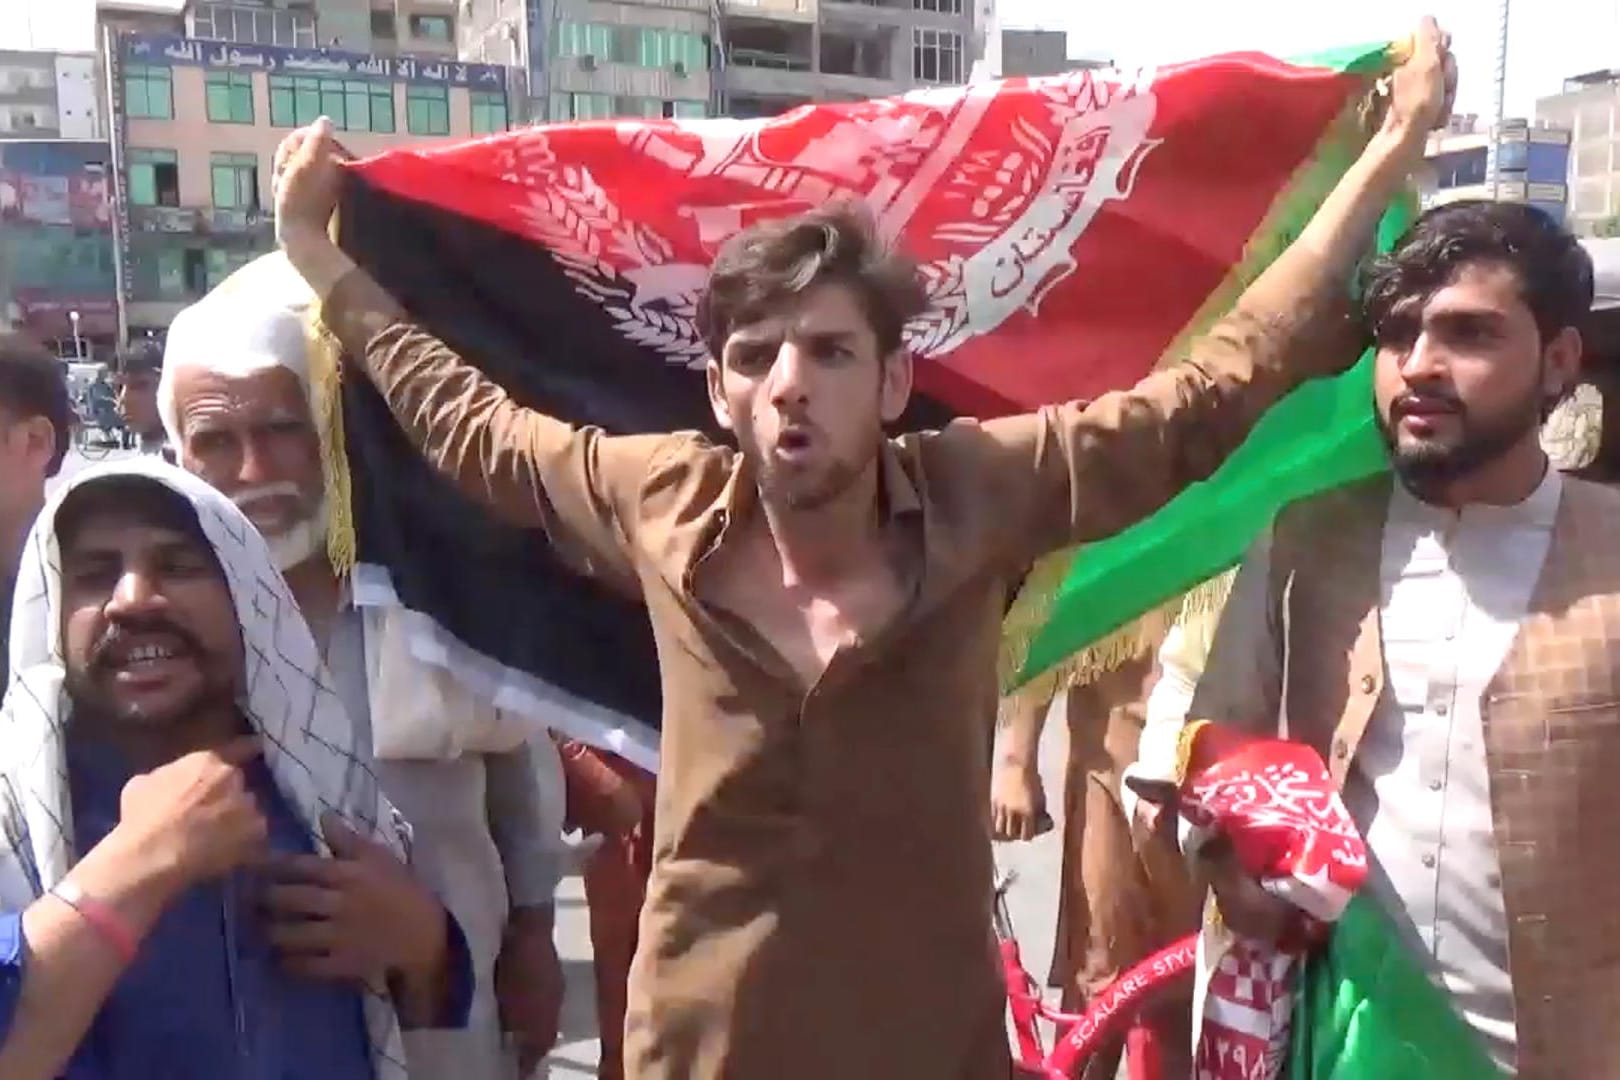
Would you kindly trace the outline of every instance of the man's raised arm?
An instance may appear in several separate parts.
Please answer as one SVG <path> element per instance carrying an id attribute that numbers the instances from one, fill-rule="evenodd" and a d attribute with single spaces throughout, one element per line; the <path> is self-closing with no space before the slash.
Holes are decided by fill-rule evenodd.
<path id="1" fill-rule="evenodd" d="M 544 528 L 555 546 L 583 571 L 624 578 L 629 572 L 625 554 L 636 497 L 656 456 L 674 444 L 670 436 L 613 437 L 593 428 L 577 428 L 512 401 L 505 391 L 439 339 L 413 323 L 400 306 L 329 238 L 328 226 L 339 195 L 345 151 L 332 139 L 330 123 L 324 119 L 287 137 L 275 155 L 275 186 L 277 237 L 292 264 L 321 300 L 323 320 L 350 356 L 360 362 L 410 440 L 432 466 L 467 495 L 518 525 Z"/>
<path id="2" fill-rule="evenodd" d="M 1427 134 L 1446 113 L 1455 74 L 1443 33 L 1427 18 L 1417 34 L 1411 58 L 1395 72 L 1390 104 L 1382 125 L 1297 239 L 1247 289 L 1232 312 L 1194 345 L 1189 359 L 1150 376 L 1128 391 L 958 430 L 962 444 L 976 443 L 996 461 L 992 486 L 1004 503 L 997 517 L 1006 523 L 1014 565 L 1070 544 L 1107 537 L 1150 515 L 1190 484 L 1207 478 L 1240 443 L 1265 411 L 1303 381 L 1349 368 L 1363 347 L 1364 334 L 1351 309 L 1348 284 L 1382 214 L 1422 158 Z"/>

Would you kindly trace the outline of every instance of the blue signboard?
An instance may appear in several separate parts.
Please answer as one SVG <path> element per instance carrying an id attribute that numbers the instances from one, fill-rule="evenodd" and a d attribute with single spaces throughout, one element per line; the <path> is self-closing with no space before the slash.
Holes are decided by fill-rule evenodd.
<path id="1" fill-rule="evenodd" d="M 164 35 L 128 34 L 123 36 L 124 59 L 136 64 L 199 66 L 204 68 L 257 70 L 278 74 L 381 79 L 421 84 L 457 86 L 505 92 L 505 69 L 495 65 L 405 57 L 385 57 L 327 49 L 302 49 L 208 41 Z"/>

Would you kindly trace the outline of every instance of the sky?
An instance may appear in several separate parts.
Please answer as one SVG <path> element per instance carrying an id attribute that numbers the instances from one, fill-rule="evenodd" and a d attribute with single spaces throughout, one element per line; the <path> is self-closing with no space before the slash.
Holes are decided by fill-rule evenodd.
<path id="1" fill-rule="evenodd" d="M 1254 49 L 1285 57 L 1333 47 L 1396 38 L 1408 32 L 1423 13 L 1433 13 L 1452 34 L 1460 68 L 1459 111 L 1492 114 L 1497 40 L 1497 0 L 1222 0 L 1102 0 L 997 0 L 1003 24 L 1068 30 L 1072 56 L 1102 56 L 1127 66 L 1192 58 L 1237 49 Z M 1506 113 L 1511 116 L 1533 116 L 1535 99 L 1558 92 L 1564 76 L 1620 65 L 1620 0 L 1518 0 L 1510 22 Z M 0 0 L 0 47 L 90 48 L 93 0 Z"/>
<path id="2" fill-rule="evenodd" d="M 1423 14 L 1433 14 L 1451 35 L 1459 66 L 1458 111 L 1490 116 L 1494 109 L 1494 81 L 1499 23 L 1497 0 L 1226 0 L 1214 3 L 1204 0 L 997 0 L 1002 25 L 1068 29 L 1071 56 L 1101 56 L 1126 66 L 1185 59 L 1238 49 L 1263 51 L 1286 58 L 1328 48 L 1397 38 L 1411 31 Z M 1559 92 L 1566 76 L 1620 65 L 1620 0 L 1517 0 L 1510 13 L 1506 115 L 1533 117 L 1535 99 Z"/>

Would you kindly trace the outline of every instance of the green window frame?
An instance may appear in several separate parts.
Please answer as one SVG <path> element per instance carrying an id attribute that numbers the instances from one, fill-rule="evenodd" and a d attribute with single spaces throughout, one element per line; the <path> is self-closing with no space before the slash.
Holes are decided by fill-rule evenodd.
<path id="1" fill-rule="evenodd" d="M 409 28 L 414 39 L 432 41 L 442 43 L 451 43 L 454 39 L 454 22 L 449 16 L 440 15 L 414 14 L 409 17 Z"/>
<path id="2" fill-rule="evenodd" d="M 124 70 L 125 112 L 131 118 L 152 119 L 174 119 L 172 70 L 165 66 L 128 64 Z"/>
<path id="3" fill-rule="evenodd" d="M 503 92 L 481 91 L 470 91 L 470 121 L 472 135 L 482 135 L 503 132 L 509 129 L 509 117 L 506 96 Z"/>
<path id="4" fill-rule="evenodd" d="M 657 29 L 641 29 L 637 43 L 637 61 L 640 66 L 648 68 L 671 68 L 677 63 L 683 64 L 688 72 L 706 71 L 709 65 L 708 44 L 702 35 L 688 32 Z"/>
<path id="5" fill-rule="evenodd" d="M 217 123 L 254 124 L 254 114 L 253 81 L 251 73 L 231 71 L 208 71 L 206 75 L 206 106 L 208 121 Z"/>
<path id="6" fill-rule="evenodd" d="M 407 130 L 411 135 L 446 135 L 450 134 L 448 87 L 442 86 L 408 85 L 406 94 Z"/>
<path id="7" fill-rule="evenodd" d="M 211 189 L 213 206 L 218 209 L 251 210 L 260 208 L 258 185 L 258 156 L 252 153 L 212 152 L 211 157 Z"/>
<path id="8" fill-rule="evenodd" d="M 160 206 L 158 198 L 157 166 L 171 166 L 177 168 L 178 160 L 176 151 L 168 149 L 130 148 L 127 155 L 128 196 L 130 204 L 136 206 Z"/>
<path id="9" fill-rule="evenodd" d="M 586 120 L 601 120 L 613 118 L 616 114 L 616 103 L 613 95 L 596 93 L 576 93 L 558 92 L 551 96 L 551 119 L 555 121 Z"/>
<path id="10" fill-rule="evenodd" d="M 615 59 L 614 38 L 614 26 L 604 24 L 563 21 L 558 25 L 557 44 L 557 56 L 562 57 L 574 57 L 590 55 L 604 62 Z"/>
<path id="11" fill-rule="evenodd" d="M 346 80 L 306 76 L 271 75 L 270 82 L 271 125 L 277 127 L 297 127 L 309 124 L 322 115 L 329 116 L 337 130 L 391 134 L 397 132 L 393 83 L 364 80 Z"/>

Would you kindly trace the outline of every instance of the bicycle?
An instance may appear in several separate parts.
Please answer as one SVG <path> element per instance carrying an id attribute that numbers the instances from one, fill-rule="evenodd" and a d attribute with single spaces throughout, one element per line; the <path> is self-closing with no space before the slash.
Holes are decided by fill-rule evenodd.
<path id="1" fill-rule="evenodd" d="M 1129 969 L 1101 993 L 1093 996 L 1083 1013 L 1066 1013 L 1047 1003 L 1036 981 L 1024 970 L 1005 895 L 1017 876 L 1012 872 L 998 874 L 994 888 L 993 920 L 1012 1019 L 1014 1060 L 1019 1069 L 1043 1080 L 1074 1080 L 1098 1049 L 1127 1025 L 1147 999 L 1167 989 L 1194 970 L 1197 935 L 1189 935 L 1156 952 Z M 1040 1026 L 1043 1021 L 1057 1028 L 1051 1051 L 1046 1050 Z"/>
<path id="2" fill-rule="evenodd" d="M 78 454 L 88 460 L 95 461 L 105 459 L 114 449 L 121 447 L 121 442 L 116 433 L 109 436 L 107 432 L 98 426 L 79 425 L 74 432 L 73 445 Z"/>

